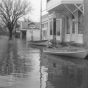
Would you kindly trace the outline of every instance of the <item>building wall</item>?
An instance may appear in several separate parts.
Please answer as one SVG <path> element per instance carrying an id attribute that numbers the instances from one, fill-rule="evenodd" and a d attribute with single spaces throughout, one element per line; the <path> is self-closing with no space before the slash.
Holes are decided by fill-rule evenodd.
<path id="1" fill-rule="evenodd" d="M 36 31 L 36 28 L 33 32 L 34 40 L 40 40 L 40 30 L 38 28 Z"/>
<path id="2" fill-rule="evenodd" d="M 44 22 L 42 24 L 42 38 L 43 40 L 47 40 L 48 38 L 47 37 L 48 25 L 48 21 Z"/>
<path id="3" fill-rule="evenodd" d="M 23 36 L 23 33 L 25 30 L 26 34 L 25 32 L 26 36 L 26 40 L 28 41 L 32 40 L 31 35 L 32 37 L 32 33 L 31 28 L 29 25 L 31 22 L 18 21 L 18 23 L 20 26 L 19 30 L 20 29 L 19 33 L 20 31 L 20 38 L 24 37 Z M 34 22 L 34 26 L 33 33 L 33 40 L 40 40 L 40 33 L 39 24 L 40 26 L 39 22 Z"/>
<path id="4" fill-rule="evenodd" d="M 33 40 L 41 40 L 40 39 L 40 30 L 38 29 L 34 29 L 33 31 Z M 32 40 L 31 36 L 32 36 L 31 32 L 32 32 L 31 30 L 27 30 L 26 40 L 29 41 L 31 41 Z"/>
<path id="5" fill-rule="evenodd" d="M 47 40 L 48 38 L 48 14 L 46 14 L 42 16 L 42 38 L 43 40 Z"/>
<path id="6" fill-rule="evenodd" d="M 31 41 L 31 31 L 29 30 L 28 29 L 26 35 L 27 33 L 26 38 L 27 41 Z"/>
<path id="7" fill-rule="evenodd" d="M 83 43 L 83 34 L 79 34 L 78 29 L 79 28 L 78 25 L 78 12 L 77 10 L 74 14 L 75 16 L 75 20 L 72 20 L 72 14 L 69 14 L 69 18 L 71 18 L 69 20 L 70 32 L 69 34 L 65 33 L 66 35 L 65 36 L 65 40 L 69 42 L 70 41 L 74 41 L 76 43 Z M 75 21 L 75 33 L 73 35 L 72 30 L 72 21 Z M 65 27 L 67 28 L 66 24 Z M 66 23 L 67 25 L 67 20 Z"/>

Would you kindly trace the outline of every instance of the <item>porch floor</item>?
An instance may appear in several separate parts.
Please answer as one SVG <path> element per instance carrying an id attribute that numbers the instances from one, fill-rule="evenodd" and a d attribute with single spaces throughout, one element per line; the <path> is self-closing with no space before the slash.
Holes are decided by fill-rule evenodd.
<path id="1" fill-rule="evenodd" d="M 54 42 L 53 40 L 49 41 L 53 44 L 51 45 L 58 48 L 62 47 L 60 48 L 64 47 L 65 49 L 65 47 L 74 48 L 83 48 L 88 49 L 88 46 L 87 48 L 84 44 L 71 42 L 62 42 L 58 41 Z"/>

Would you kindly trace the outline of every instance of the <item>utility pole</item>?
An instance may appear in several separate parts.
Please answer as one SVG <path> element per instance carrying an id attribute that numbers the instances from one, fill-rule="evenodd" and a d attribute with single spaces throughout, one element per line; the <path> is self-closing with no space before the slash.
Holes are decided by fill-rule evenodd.
<path id="1" fill-rule="evenodd" d="M 42 0 L 40 0 L 40 40 L 42 40 Z"/>
<path id="2" fill-rule="evenodd" d="M 84 2 L 84 8 L 83 21 L 83 41 L 84 45 L 88 47 L 88 0 L 83 0 Z"/>

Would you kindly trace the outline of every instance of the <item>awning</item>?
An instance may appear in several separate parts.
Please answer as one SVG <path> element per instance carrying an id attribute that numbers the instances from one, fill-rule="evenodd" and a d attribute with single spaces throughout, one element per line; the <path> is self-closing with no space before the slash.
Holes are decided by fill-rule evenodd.
<path id="1" fill-rule="evenodd" d="M 69 13 L 73 14 L 75 16 L 74 12 L 75 13 L 78 9 L 79 10 L 84 14 L 84 4 L 82 2 L 78 3 L 70 3 L 72 2 L 69 3 L 65 2 L 67 3 L 62 3 L 57 6 L 51 10 L 50 11 L 52 14 L 52 11 L 56 11 L 58 13 L 62 13 L 68 16 Z"/>

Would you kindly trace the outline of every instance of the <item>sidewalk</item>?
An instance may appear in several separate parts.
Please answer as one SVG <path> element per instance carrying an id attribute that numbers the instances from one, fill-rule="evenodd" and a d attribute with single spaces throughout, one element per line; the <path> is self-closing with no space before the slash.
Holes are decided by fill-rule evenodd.
<path id="1" fill-rule="evenodd" d="M 4 59 L 5 54 L 6 56 L 8 45 L 8 36 L 0 36 L 0 61 L 3 57 Z"/>

